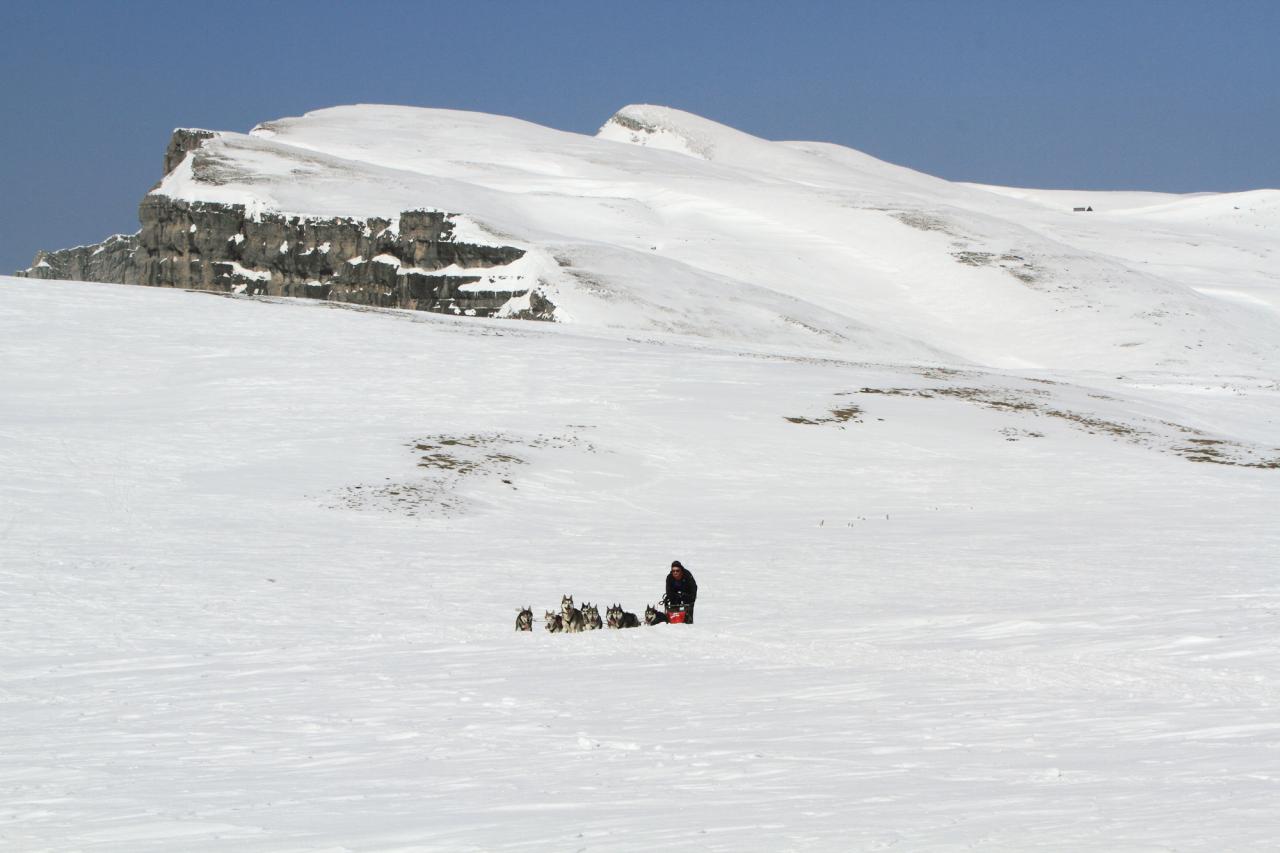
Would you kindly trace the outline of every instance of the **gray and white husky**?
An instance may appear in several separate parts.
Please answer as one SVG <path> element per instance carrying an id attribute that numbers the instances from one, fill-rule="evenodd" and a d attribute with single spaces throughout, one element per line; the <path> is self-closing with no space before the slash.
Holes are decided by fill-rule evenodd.
<path id="1" fill-rule="evenodd" d="M 585 621 L 582 610 L 574 607 L 572 596 L 566 595 L 562 599 L 561 612 L 562 610 L 563 628 L 566 632 L 580 632 L 585 630 Z"/>
<path id="2" fill-rule="evenodd" d="M 668 622 L 667 616 L 664 612 L 657 610 L 652 604 L 648 604 L 645 609 L 644 624 L 651 626 Z"/>
<path id="3" fill-rule="evenodd" d="M 620 604 L 616 604 L 609 607 L 607 611 L 608 615 L 608 627 L 616 629 L 638 627 L 640 623 L 639 620 L 634 613 L 625 612 Z"/>
<path id="4" fill-rule="evenodd" d="M 564 631 L 568 632 L 580 632 L 586 630 L 586 620 L 582 610 L 575 608 L 570 611 L 568 616 L 563 618 Z"/>
<path id="5" fill-rule="evenodd" d="M 563 632 L 564 628 L 564 623 L 562 615 L 550 610 L 546 610 L 544 617 L 544 623 L 547 631 L 554 633 Z"/>
<path id="6" fill-rule="evenodd" d="M 603 624 L 598 610 L 598 606 L 594 604 L 584 602 L 581 609 L 583 614 L 586 630 L 597 630 L 602 628 Z"/>
<path id="7" fill-rule="evenodd" d="M 533 627 L 533 615 L 531 605 L 519 611 L 515 624 L 515 631 L 532 631 Z"/>

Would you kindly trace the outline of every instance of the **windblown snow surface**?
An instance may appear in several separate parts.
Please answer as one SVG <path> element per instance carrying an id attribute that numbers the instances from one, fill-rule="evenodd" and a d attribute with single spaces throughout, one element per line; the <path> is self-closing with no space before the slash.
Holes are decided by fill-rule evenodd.
<path id="1" fill-rule="evenodd" d="M 526 268 L 559 306 L 561 323 L 483 320 L 122 286 L 0 279 L 0 848 L 27 851 L 847 850 L 1266 851 L 1280 838 L 1280 384 L 1276 193 L 1184 196 L 1022 190 L 949 184 L 830 145 L 764 142 L 670 109 L 628 107 L 594 139 L 467 113 L 364 107 L 330 110 L 216 138 L 203 168 L 192 155 L 160 191 L 312 215 L 373 215 L 430 205 L 464 214 L 474 232 L 530 248 Z M 658 598 L 669 562 L 680 558 L 700 583 L 697 624 L 552 635 L 539 623 L 564 595 L 639 612 Z M 534 634 L 513 631 L 517 608 L 530 604 L 539 622 Z"/>

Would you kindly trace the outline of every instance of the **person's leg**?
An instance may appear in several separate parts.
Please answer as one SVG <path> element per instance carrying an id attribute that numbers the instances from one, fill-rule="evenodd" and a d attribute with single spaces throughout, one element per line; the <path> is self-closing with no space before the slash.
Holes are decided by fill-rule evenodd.
<path id="1" fill-rule="evenodd" d="M 693 624 L 694 609 L 694 605 L 690 603 L 687 607 L 686 620 L 686 624 Z"/>

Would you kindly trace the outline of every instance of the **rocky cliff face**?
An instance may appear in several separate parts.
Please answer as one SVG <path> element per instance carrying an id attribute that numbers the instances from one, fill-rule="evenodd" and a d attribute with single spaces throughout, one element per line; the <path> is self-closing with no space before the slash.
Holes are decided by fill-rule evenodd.
<path id="1" fill-rule="evenodd" d="M 214 137 L 214 133 L 205 130 L 180 128 L 175 130 L 172 135 L 164 157 L 164 174 L 168 175 L 179 165 L 189 151 L 198 149 L 203 141 Z"/>
<path id="2" fill-rule="evenodd" d="M 522 277 L 495 275 L 525 254 L 520 248 L 482 245 L 455 240 L 451 215 L 438 211 L 404 211 L 396 221 L 381 219 L 320 219 L 269 214 L 249 216 L 243 206 L 185 201 L 149 194 L 139 205 L 140 230 L 135 235 L 117 235 L 95 245 L 37 254 L 32 267 L 18 274 L 34 278 L 111 282 L 251 294 L 316 298 L 367 305 L 489 317 L 505 308 L 507 315 L 530 319 L 553 319 L 554 307 Z M 167 172 L 211 135 L 208 131 L 177 130 L 164 156 Z"/>

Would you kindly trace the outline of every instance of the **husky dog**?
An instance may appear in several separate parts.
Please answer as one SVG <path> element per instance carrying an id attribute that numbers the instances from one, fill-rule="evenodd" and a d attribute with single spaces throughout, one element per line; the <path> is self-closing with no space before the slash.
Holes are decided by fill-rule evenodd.
<path id="1" fill-rule="evenodd" d="M 610 628 L 620 629 L 625 628 L 638 627 L 640 623 L 634 613 L 625 612 L 620 604 L 616 604 L 609 607 L 607 611 L 608 615 L 608 624 Z"/>
<path id="2" fill-rule="evenodd" d="M 606 612 L 606 623 L 609 629 L 616 629 L 621 627 L 620 622 L 620 618 L 621 608 L 616 605 L 608 605 Z"/>
<path id="3" fill-rule="evenodd" d="M 602 628 L 603 624 L 598 609 L 597 605 L 584 602 L 582 608 L 586 630 L 597 630 Z"/>
<path id="4" fill-rule="evenodd" d="M 549 610 L 545 611 L 544 622 L 547 631 L 553 633 L 563 632 L 564 628 L 564 624 L 563 617 L 559 614 Z"/>
<path id="5" fill-rule="evenodd" d="M 573 598 L 570 594 L 562 596 L 561 610 L 561 614 L 563 622 L 563 629 L 568 632 L 579 632 L 584 630 L 585 624 L 582 610 L 574 606 Z"/>
<path id="6" fill-rule="evenodd" d="M 644 617 L 644 624 L 651 626 L 668 622 L 667 615 L 663 612 L 658 610 L 651 604 L 646 606 Z"/>
<path id="7" fill-rule="evenodd" d="M 533 617 L 531 605 L 519 611 L 515 624 L 515 631 L 532 631 Z"/>

